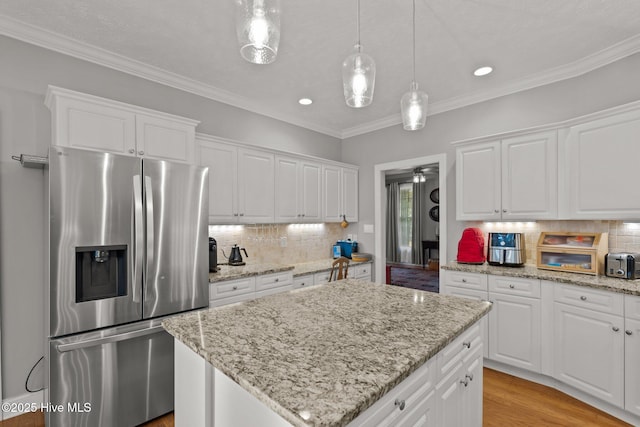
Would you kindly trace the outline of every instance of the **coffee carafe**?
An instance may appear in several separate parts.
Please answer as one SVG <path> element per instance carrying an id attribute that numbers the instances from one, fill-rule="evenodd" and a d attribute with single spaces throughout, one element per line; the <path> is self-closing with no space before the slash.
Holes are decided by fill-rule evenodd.
<path id="1" fill-rule="evenodd" d="M 209 237 L 209 271 L 212 272 L 217 272 L 217 243 L 215 239 L 211 237 Z"/>

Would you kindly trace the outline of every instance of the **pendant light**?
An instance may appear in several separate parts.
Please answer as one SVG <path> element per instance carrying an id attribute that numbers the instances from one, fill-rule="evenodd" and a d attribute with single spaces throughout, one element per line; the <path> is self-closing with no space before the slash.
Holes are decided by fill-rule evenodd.
<path id="1" fill-rule="evenodd" d="M 428 97 L 425 92 L 418 90 L 418 85 L 415 80 L 415 0 L 413 0 L 413 79 L 409 91 L 404 94 L 401 99 L 401 112 L 404 130 L 418 130 L 423 128 L 426 122 Z"/>
<path id="2" fill-rule="evenodd" d="M 357 42 L 354 48 L 354 52 L 345 59 L 342 66 L 343 85 L 345 100 L 348 106 L 355 108 L 360 108 L 370 105 L 373 99 L 375 79 L 375 63 L 370 56 L 362 52 L 362 47 L 360 41 L 360 0 L 357 0 Z"/>
<path id="3" fill-rule="evenodd" d="M 280 0 L 236 0 L 236 28 L 237 36 L 240 47 L 240 53 L 243 58 L 248 61 L 257 64 L 268 64 L 275 61 L 278 49 L 280 34 Z"/>

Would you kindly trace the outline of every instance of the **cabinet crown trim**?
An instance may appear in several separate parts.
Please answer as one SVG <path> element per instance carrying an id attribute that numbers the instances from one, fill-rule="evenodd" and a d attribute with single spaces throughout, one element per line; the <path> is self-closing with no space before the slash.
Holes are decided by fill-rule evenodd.
<path id="1" fill-rule="evenodd" d="M 196 127 L 200 121 L 160 111 L 134 105 L 76 91 L 51 85 L 48 85 L 44 103 L 52 112 L 55 106 L 55 100 L 57 97 L 92 103 L 93 104 L 115 108 L 137 114 L 149 116 L 165 120 L 169 120 Z"/>
<path id="2" fill-rule="evenodd" d="M 344 167 L 352 169 L 359 170 L 359 166 L 310 155 L 291 152 L 255 145 L 245 142 L 217 136 L 203 133 L 196 132 L 196 142 L 210 142 L 224 144 L 235 147 L 261 151 L 275 155 L 317 162 L 327 165 L 332 165 Z"/>
<path id="3" fill-rule="evenodd" d="M 492 141 L 520 136 L 539 132 L 560 130 L 562 128 L 569 127 L 585 123 L 591 121 L 604 118 L 631 111 L 640 110 L 640 100 L 603 110 L 576 117 L 563 121 L 550 123 L 532 127 L 505 132 L 449 142 L 452 145 L 459 146 Z"/>

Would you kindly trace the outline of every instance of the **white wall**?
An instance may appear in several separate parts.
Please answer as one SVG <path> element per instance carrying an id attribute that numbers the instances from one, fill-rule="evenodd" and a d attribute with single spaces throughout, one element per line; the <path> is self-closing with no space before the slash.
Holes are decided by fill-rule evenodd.
<path id="1" fill-rule="evenodd" d="M 41 170 L 23 168 L 9 157 L 20 153 L 46 155 L 51 133 L 50 114 L 43 102 L 47 85 L 51 84 L 187 117 L 202 121 L 197 131 L 226 138 L 286 151 L 311 155 L 334 160 L 341 160 L 341 140 L 135 77 L 4 37 L 0 37 L 1 64 L 0 69 L 0 289 L 2 336 L 2 385 L 4 399 L 25 395 L 24 382 L 31 367 L 43 354 L 44 333 L 43 329 L 44 237 L 45 206 L 44 199 L 44 176 Z M 34 389 L 42 385 L 42 370 L 37 370 L 29 384 Z"/>
<path id="2" fill-rule="evenodd" d="M 428 117 L 426 126 L 422 131 L 412 132 L 404 131 L 400 125 L 346 139 L 342 146 L 342 161 L 359 165 L 359 223 L 349 226 L 349 233 L 358 233 L 360 250 L 364 252 L 374 252 L 374 234 L 363 232 L 364 224 L 374 224 L 374 166 L 377 164 L 443 153 L 447 154 L 447 167 L 439 172 L 446 174 L 448 209 L 447 221 L 448 249 L 446 260 L 455 260 L 457 245 L 465 224 L 455 221 L 455 150 L 450 142 L 565 120 L 640 99 L 640 85 L 637 80 L 640 73 L 640 53 L 575 78 Z M 603 141 L 603 156 L 606 152 L 605 140 Z M 441 264 L 445 261 L 445 255 L 441 254 Z M 428 85 L 423 87 L 428 91 Z"/>

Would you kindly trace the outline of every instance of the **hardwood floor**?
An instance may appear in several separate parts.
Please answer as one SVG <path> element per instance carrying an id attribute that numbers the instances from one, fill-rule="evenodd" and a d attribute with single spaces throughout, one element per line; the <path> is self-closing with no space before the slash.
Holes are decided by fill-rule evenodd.
<path id="1" fill-rule="evenodd" d="M 629 425 L 557 390 L 490 369 L 485 368 L 483 372 L 484 378 L 483 409 L 483 427 L 502 427 L 507 426 L 514 427 L 537 426 L 551 427 L 556 426 L 604 427 L 625 426 Z"/>
<path id="2" fill-rule="evenodd" d="M 620 427 L 629 425 L 609 415 L 556 390 L 486 368 L 484 370 L 483 427 L 572 427 Z M 0 427 L 44 427 L 44 418 L 42 413 L 33 413 L 12 418 L 0 423 Z M 171 413 L 143 425 L 145 427 L 174 427 L 174 417 Z"/>

